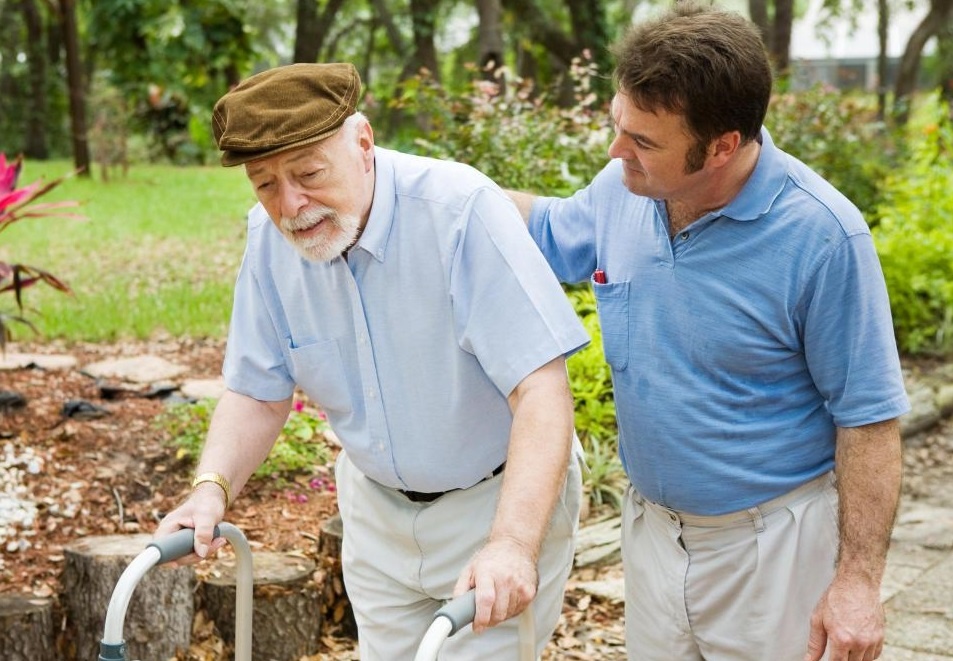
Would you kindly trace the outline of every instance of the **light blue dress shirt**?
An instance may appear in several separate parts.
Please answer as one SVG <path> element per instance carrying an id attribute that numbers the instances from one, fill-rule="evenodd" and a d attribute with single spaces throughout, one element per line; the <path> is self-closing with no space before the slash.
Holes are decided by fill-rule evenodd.
<path id="1" fill-rule="evenodd" d="M 605 271 L 607 283 L 594 285 L 607 362 L 611 364 L 623 466 L 634 485 L 646 498 L 677 510 L 708 516 L 745 509 L 783 494 L 834 467 L 835 426 L 852 427 L 894 418 L 909 409 L 902 379 L 885 284 L 870 232 L 857 208 L 802 163 L 777 149 L 763 130 L 760 158 L 744 188 L 726 207 L 701 217 L 670 241 L 665 203 L 632 194 L 622 184 L 621 161 L 612 161 L 587 187 L 568 199 L 541 198 L 534 205 L 529 229 L 559 278 L 565 282 L 585 281 L 598 268 Z"/>
<path id="2" fill-rule="evenodd" d="M 368 224 L 348 256 L 325 263 L 301 259 L 258 204 L 249 214 L 247 250 L 238 276 L 224 368 L 228 388 L 259 400 L 276 401 L 291 396 L 296 383 L 327 412 L 330 424 L 355 465 L 370 478 L 388 487 L 430 492 L 470 487 L 502 463 L 506 456 L 512 418 L 506 398 L 526 376 L 560 355 L 568 355 L 586 345 L 589 339 L 554 275 L 528 235 L 513 204 L 492 181 L 468 166 L 403 154 L 377 147 L 375 192 Z"/>

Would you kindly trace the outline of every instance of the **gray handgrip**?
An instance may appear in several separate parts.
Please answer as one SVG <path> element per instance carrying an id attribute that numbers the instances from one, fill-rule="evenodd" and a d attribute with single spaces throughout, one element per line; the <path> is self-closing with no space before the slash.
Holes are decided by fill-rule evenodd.
<path id="1" fill-rule="evenodd" d="M 160 557 L 156 565 L 174 561 L 187 556 L 193 552 L 194 540 L 194 529 L 188 528 L 183 528 L 167 536 L 160 538 L 149 543 L 146 548 L 153 547 L 157 549 L 160 553 Z M 213 540 L 221 535 L 217 525 L 213 531 Z"/>
<path id="2" fill-rule="evenodd" d="M 475 590 L 471 590 L 448 602 L 435 613 L 434 619 L 442 616 L 447 618 L 451 622 L 452 626 L 448 636 L 452 636 L 465 626 L 473 622 L 475 615 Z"/>

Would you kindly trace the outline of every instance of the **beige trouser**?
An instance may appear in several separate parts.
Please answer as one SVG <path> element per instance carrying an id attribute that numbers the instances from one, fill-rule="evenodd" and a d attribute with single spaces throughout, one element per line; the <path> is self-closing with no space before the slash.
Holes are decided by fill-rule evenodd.
<path id="1" fill-rule="evenodd" d="M 467 489 L 450 492 L 432 503 L 414 503 L 395 490 L 384 488 L 366 477 L 341 452 L 336 468 L 339 505 L 344 526 L 342 557 L 346 588 L 353 607 L 359 631 L 360 658 L 364 661 L 411 661 L 438 608 L 450 597 L 459 574 L 475 552 L 483 546 L 494 518 L 502 474 Z M 573 459 L 565 488 L 554 514 L 539 559 L 539 588 L 533 604 L 537 655 L 542 652 L 554 630 L 561 612 L 565 585 L 572 565 L 581 494 L 581 480 L 578 462 Z M 518 659 L 518 616 L 475 637 L 468 626 L 444 643 L 439 658 L 455 661 L 484 660 L 505 661 Z"/>
<path id="2" fill-rule="evenodd" d="M 833 577 L 838 542 L 837 496 L 832 473 L 828 473 L 785 495 L 750 510 L 714 517 L 684 515 L 645 500 L 631 487 L 623 507 L 622 545 L 626 587 L 625 611 L 627 654 L 631 660 L 684 661 L 802 661 L 807 648 L 811 613 Z"/>

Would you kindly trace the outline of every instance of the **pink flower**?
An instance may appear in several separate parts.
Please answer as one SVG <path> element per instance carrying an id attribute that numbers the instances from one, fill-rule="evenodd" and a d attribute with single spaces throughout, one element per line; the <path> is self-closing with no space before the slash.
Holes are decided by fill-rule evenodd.
<path id="1" fill-rule="evenodd" d="M 304 402 L 300 400 L 296 400 L 298 401 L 295 401 L 293 407 L 296 412 L 302 412 L 304 408 Z"/>

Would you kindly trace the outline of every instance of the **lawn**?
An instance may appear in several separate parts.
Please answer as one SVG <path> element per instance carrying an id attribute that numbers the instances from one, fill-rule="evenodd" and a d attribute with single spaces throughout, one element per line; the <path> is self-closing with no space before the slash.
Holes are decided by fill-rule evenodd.
<path id="1" fill-rule="evenodd" d="M 226 331 L 234 277 L 241 259 L 245 232 L 244 215 L 256 200 L 241 168 L 153 166 L 134 166 L 125 177 L 114 175 L 107 183 L 98 178 L 71 177 L 42 200 L 78 200 L 85 219 L 44 218 L 24 220 L 0 234 L 0 260 L 28 264 L 48 271 L 68 282 L 75 294 L 69 297 L 41 285 L 23 292 L 27 315 L 45 339 L 61 338 L 70 341 L 112 341 L 124 338 L 145 338 L 164 332 L 177 336 L 223 337 Z M 70 162 L 26 162 L 19 185 L 55 178 L 71 171 Z M 34 335 L 24 326 L 14 326 L 14 339 L 31 339 Z M 12 312 L 13 298 L 0 299 L 3 311 Z"/>

